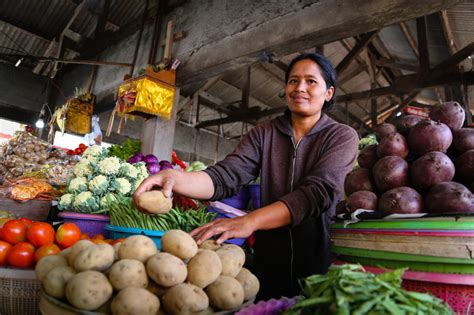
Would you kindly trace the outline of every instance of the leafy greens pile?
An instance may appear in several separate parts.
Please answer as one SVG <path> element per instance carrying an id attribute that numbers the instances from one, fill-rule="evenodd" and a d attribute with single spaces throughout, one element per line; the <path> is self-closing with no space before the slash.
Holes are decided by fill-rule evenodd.
<path id="1" fill-rule="evenodd" d="M 405 291 L 401 287 L 401 277 L 406 269 L 400 269 L 377 275 L 367 272 L 359 265 L 344 264 L 331 266 L 329 272 L 325 275 L 313 275 L 300 281 L 303 298 L 287 311 L 283 315 L 330 314 L 350 314 L 354 315 L 371 314 L 455 314 L 442 300 L 431 295 L 422 293 Z"/>

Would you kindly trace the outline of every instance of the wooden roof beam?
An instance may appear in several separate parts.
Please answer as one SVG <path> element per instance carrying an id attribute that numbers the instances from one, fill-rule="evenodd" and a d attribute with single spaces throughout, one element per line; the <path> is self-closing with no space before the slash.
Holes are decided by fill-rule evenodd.
<path id="1" fill-rule="evenodd" d="M 441 10 L 439 14 L 440 14 L 441 23 L 443 28 L 444 35 L 447 42 L 448 48 L 451 55 L 453 55 L 457 52 L 457 48 L 455 43 L 454 38 L 450 24 L 447 12 L 446 10 Z"/>
<path id="2" fill-rule="evenodd" d="M 419 59 L 420 71 L 421 76 L 428 74 L 430 67 L 430 62 L 427 38 L 426 17 L 420 17 L 416 19 L 418 46 Z"/>
<path id="3" fill-rule="evenodd" d="M 377 31 L 372 31 L 365 34 L 363 34 L 361 38 L 352 49 L 336 67 L 336 71 L 338 75 L 341 75 L 348 67 L 351 63 L 367 46 L 375 35 L 376 35 Z"/>
<path id="4" fill-rule="evenodd" d="M 418 72 L 419 68 L 419 66 L 415 64 L 411 63 L 398 62 L 384 58 L 373 61 L 376 65 L 380 67 L 383 67 L 401 70 L 405 70 L 414 72 Z"/>

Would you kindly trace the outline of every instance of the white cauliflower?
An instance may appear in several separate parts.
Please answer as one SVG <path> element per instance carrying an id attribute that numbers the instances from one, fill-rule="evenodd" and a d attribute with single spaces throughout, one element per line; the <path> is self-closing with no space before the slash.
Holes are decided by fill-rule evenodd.
<path id="1" fill-rule="evenodd" d="M 132 179 L 134 179 L 138 177 L 139 173 L 140 173 L 138 169 L 132 165 L 128 163 L 123 163 L 120 168 L 119 171 L 119 175 L 125 177 Z"/>
<path id="2" fill-rule="evenodd" d="M 99 162 L 98 165 L 99 172 L 105 175 L 116 175 L 118 172 L 121 166 L 120 159 L 116 157 L 107 157 Z"/>
<path id="3" fill-rule="evenodd" d="M 67 186 L 67 191 L 71 193 L 78 193 L 83 192 L 88 190 L 88 181 L 86 177 L 84 177 L 80 176 L 80 177 L 73 178 L 69 183 L 68 188 Z"/>
<path id="4" fill-rule="evenodd" d="M 99 203 L 97 198 L 93 196 L 91 192 L 87 191 L 85 191 L 77 195 L 73 203 L 73 207 L 74 209 L 79 211 L 80 212 L 91 212 L 99 210 Z"/>
<path id="5" fill-rule="evenodd" d="M 95 177 L 89 182 L 89 190 L 96 195 L 103 195 L 107 190 L 109 186 L 109 181 L 107 177 L 103 175 L 99 175 Z"/>
<path id="6" fill-rule="evenodd" d="M 89 165 L 87 161 L 80 160 L 75 166 L 74 169 L 74 175 L 78 176 L 79 177 L 85 177 L 92 173 L 92 169 Z"/>
<path id="7" fill-rule="evenodd" d="M 117 199 L 116 194 L 113 193 L 109 193 L 107 194 L 101 198 L 99 204 L 101 209 L 107 209 L 110 203 L 116 201 Z"/>
<path id="8" fill-rule="evenodd" d="M 85 150 L 82 156 L 85 157 L 96 157 L 101 155 L 104 154 L 104 149 L 97 145 L 92 145 Z"/>
<path id="9" fill-rule="evenodd" d="M 140 162 L 133 165 L 133 166 L 137 168 L 141 177 L 145 177 L 145 178 L 149 176 L 148 169 L 147 171 L 146 164 L 144 162 Z"/>
<path id="10" fill-rule="evenodd" d="M 65 193 L 67 194 L 63 194 L 59 200 L 58 205 L 58 209 L 61 210 L 71 210 L 71 207 L 74 200 L 74 195 L 69 193 Z"/>
<path id="11" fill-rule="evenodd" d="M 130 193 L 131 191 L 131 185 L 129 181 L 125 178 L 116 178 L 112 181 L 111 185 L 111 189 L 117 193 L 118 194 L 122 195 L 126 195 Z"/>

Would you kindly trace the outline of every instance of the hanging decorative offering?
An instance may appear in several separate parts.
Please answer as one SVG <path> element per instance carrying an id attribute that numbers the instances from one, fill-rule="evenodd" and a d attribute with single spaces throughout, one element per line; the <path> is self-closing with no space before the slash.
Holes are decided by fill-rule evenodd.
<path id="1" fill-rule="evenodd" d="M 95 95 L 89 92 L 85 92 L 76 88 L 75 94 L 74 98 L 69 98 L 65 104 L 55 112 L 54 116 L 59 127 L 62 132 L 67 131 L 79 134 L 87 134 L 91 132 L 91 120 L 93 112 L 95 100 Z"/>

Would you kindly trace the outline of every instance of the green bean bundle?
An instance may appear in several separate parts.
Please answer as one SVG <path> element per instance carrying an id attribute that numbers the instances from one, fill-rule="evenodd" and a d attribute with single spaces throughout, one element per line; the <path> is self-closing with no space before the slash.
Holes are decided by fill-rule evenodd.
<path id="1" fill-rule="evenodd" d="M 109 205 L 111 224 L 116 226 L 136 228 L 146 230 L 154 230 L 167 231 L 173 229 L 177 229 L 189 232 L 202 225 L 210 222 L 215 219 L 216 213 L 209 213 L 205 207 L 202 207 L 197 210 L 191 210 L 183 211 L 182 209 L 176 208 L 171 209 L 168 213 L 155 215 L 149 215 L 141 212 L 134 207 L 130 197 L 119 197 L 116 201 L 111 201 Z"/>
<path id="2" fill-rule="evenodd" d="M 303 298 L 283 314 L 286 315 L 329 314 L 353 315 L 374 314 L 455 314 L 442 300 L 428 294 L 406 291 L 401 288 L 401 277 L 406 269 L 400 269 L 377 275 L 365 272 L 361 265 L 333 265 L 326 275 L 312 275 L 300 281 Z"/>

